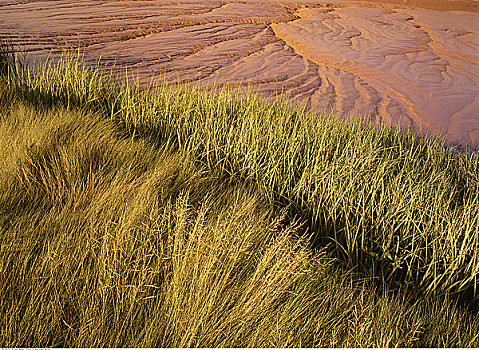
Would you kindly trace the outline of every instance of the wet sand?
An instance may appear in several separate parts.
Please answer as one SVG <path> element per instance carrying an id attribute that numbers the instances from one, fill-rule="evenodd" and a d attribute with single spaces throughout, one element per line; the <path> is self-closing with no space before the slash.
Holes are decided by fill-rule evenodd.
<path id="1" fill-rule="evenodd" d="M 155 1 L 38 1 L 18 0 L 0 2 L 0 35 L 10 35 L 15 43 L 35 57 L 44 57 L 49 53 L 58 54 L 63 50 L 82 49 L 88 59 L 115 63 L 118 68 L 131 67 L 145 84 L 153 77 L 161 77 L 171 81 L 189 82 L 198 81 L 203 85 L 252 86 L 259 92 L 268 96 L 284 93 L 293 101 L 317 111 L 330 109 L 380 123 L 411 128 L 417 132 L 444 135 L 450 142 L 479 148 L 479 0 L 396 0 L 356 1 L 326 0 L 322 1 L 254 0 L 232 1 L 167 0 Z"/>

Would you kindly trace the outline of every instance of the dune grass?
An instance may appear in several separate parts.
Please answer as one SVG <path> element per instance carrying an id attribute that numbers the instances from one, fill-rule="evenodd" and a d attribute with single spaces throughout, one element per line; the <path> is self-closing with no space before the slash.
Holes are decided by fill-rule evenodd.
<path id="1" fill-rule="evenodd" d="M 264 101 L 251 94 L 239 95 L 227 90 L 207 91 L 163 84 L 143 91 L 128 82 L 119 83 L 101 67 L 87 67 L 77 58 L 66 58 L 37 70 L 11 70 L 0 77 L 0 213 L 1 247 L 0 300 L 2 346 L 130 347 L 229 346 L 241 347 L 338 346 L 478 346 L 479 316 L 457 304 L 462 300 L 475 306 L 478 265 L 478 156 L 442 147 L 444 142 L 382 127 L 376 128 L 352 122 L 339 122 L 330 116 L 318 116 L 288 106 L 284 101 Z M 3 62 L 13 62 L 10 52 L 2 57 Z"/>

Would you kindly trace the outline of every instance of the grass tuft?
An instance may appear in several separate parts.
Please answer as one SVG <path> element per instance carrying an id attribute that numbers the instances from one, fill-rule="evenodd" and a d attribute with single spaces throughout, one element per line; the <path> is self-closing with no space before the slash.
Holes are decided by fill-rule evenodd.
<path id="1" fill-rule="evenodd" d="M 478 346 L 478 314 L 464 309 L 461 303 L 473 305 L 477 299 L 479 203 L 478 155 L 445 148 L 443 140 L 426 138 L 382 126 L 374 127 L 350 121 L 339 122 L 331 115 L 316 115 L 289 106 L 284 100 L 265 101 L 252 94 L 241 95 L 226 89 L 211 91 L 164 84 L 142 90 L 132 81 L 118 81 L 105 67 L 84 65 L 79 57 L 66 57 L 34 69 L 15 69 L 17 75 L 3 74 L 0 89 L 0 294 L 0 330 L 3 347 L 217 347 L 269 347 Z M 12 62 L 9 55 L 0 56 L 0 62 Z"/>

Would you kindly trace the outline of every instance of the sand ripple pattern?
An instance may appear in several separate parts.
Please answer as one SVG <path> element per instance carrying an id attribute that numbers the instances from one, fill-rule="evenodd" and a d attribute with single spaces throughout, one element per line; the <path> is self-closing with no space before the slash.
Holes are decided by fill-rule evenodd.
<path id="1" fill-rule="evenodd" d="M 439 0 L 434 2 L 423 0 L 403 0 L 400 5 L 389 4 L 387 0 L 367 1 L 279 1 L 257 0 L 229 1 L 166 0 L 96 1 L 17 1 L 0 2 L 0 35 L 9 34 L 24 50 L 43 59 L 50 51 L 57 55 L 63 50 L 83 49 L 88 59 L 115 62 L 120 71 L 124 66 L 133 67 L 144 84 L 154 77 L 165 77 L 168 81 L 199 82 L 208 86 L 217 85 L 240 86 L 252 85 L 261 93 L 269 96 L 284 93 L 294 101 L 315 110 L 330 109 L 356 117 L 412 129 L 418 132 L 445 136 L 450 142 L 479 147 L 479 0 Z"/>

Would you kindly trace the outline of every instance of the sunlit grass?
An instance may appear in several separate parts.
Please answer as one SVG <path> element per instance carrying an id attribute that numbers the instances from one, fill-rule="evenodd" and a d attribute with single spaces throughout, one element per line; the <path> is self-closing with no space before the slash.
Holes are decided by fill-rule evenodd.
<path id="1" fill-rule="evenodd" d="M 162 85 L 158 88 L 140 92 L 138 86 L 133 84 L 115 85 L 111 76 L 104 77 L 98 67 L 86 68 L 75 58 L 62 60 L 38 73 L 29 73 L 22 88 L 27 99 L 48 106 L 62 105 L 96 112 L 120 125 L 128 137 L 139 137 L 159 146 L 167 145 L 184 151 L 210 171 L 217 171 L 232 181 L 238 180 L 253 184 L 269 204 L 290 206 L 292 214 L 308 220 L 317 242 L 333 244 L 335 252 L 352 266 L 362 265 L 375 276 L 380 275 L 390 280 L 412 283 L 430 293 L 439 290 L 455 292 L 475 287 L 479 263 L 477 254 L 479 222 L 479 164 L 477 155 L 462 153 L 443 147 L 442 140 L 419 138 L 411 133 L 405 133 L 383 127 L 375 128 L 352 122 L 339 123 L 328 115 L 319 116 L 288 107 L 283 101 L 265 103 L 253 95 L 236 96 L 233 91 L 222 90 L 211 92 Z"/>
<path id="2" fill-rule="evenodd" d="M 3 346 L 133 347 L 232 346 L 286 347 L 291 346 L 478 346 L 478 317 L 456 305 L 456 295 L 473 304 L 478 268 L 479 173 L 477 156 L 444 148 L 441 140 L 427 139 L 390 129 L 337 121 L 329 115 L 318 116 L 288 106 L 284 101 L 266 102 L 251 94 L 240 95 L 228 90 L 211 91 L 164 85 L 141 91 L 138 86 L 127 82 L 120 84 L 101 67 L 87 67 L 77 58 L 65 58 L 41 69 L 2 75 L 0 89 L 0 214 L 1 246 L 1 337 Z"/>

